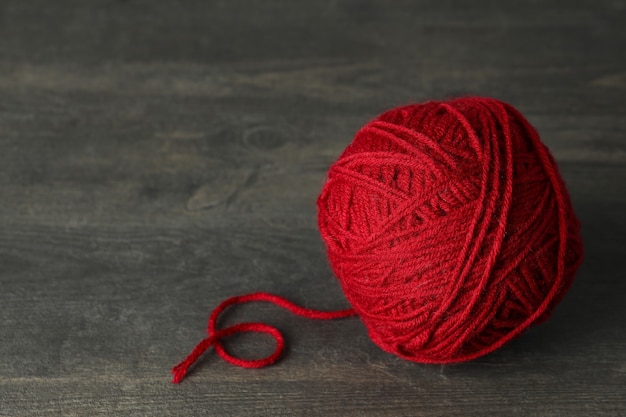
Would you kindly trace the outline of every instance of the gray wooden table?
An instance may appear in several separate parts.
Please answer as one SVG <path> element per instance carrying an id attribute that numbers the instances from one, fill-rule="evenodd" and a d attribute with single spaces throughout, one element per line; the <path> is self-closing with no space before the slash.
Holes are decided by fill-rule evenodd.
<path id="1" fill-rule="evenodd" d="M 223 1 L 3 0 L 0 7 L 0 415 L 12 416 L 281 415 L 340 416 L 613 416 L 626 414 L 626 3 L 612 0 L 546 2 L 448 1 L 395 2 L 371 1 Z M 261 303 L 230 311 L 223 323 L 259 318 L 284 330 L 289 348 L 281 363 L 261 370 L 236 369 L 209 352 L 180 386 L 170 384 L 169 369 L 203 337 L 208 312 L 227 296 L 260 290 L 278 293 L 306 306 L 324 309 L 342 308 L 347 304 L 328 266 L 316 226 L 315 201 L 327 169 L 361 125 L 385 109 L 399 104 L 469 94 L 489 95 L 508 101 L 527 115 L 557 158 L 583 226 L 587 257 L 574 285 L 550 322 L 532 329 L 500 351 L 469 363 L 447 366 L 411 364 L 380 351 L 368 338 L 359 319 L 314 323 Z M 263 337 L 239 336 L 228 341 L 230 350 L 251 358 L 271 352 L 274 342 Z"/>

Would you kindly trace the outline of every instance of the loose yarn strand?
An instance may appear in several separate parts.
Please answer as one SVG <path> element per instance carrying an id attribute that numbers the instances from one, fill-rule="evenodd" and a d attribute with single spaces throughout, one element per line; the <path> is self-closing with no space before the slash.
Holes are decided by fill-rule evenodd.
<path id="1" fill-rule="evenodd" d="M 172 382 L 176 384 L 181 382 L 187 374 L 189 369 L 209 347 L 213 346 L 215 350 L 222 359 L 234 365 L 246 368 L 261 368 L 275 363 L 280 357 L 284 349 L 284 339 L 282 334 L 276 327 L 260 322 L 246 322 L 233 325 L 217 331 L 217 322 L 221 313 L 230 306 L 257 301 L 268 302 L 288 310 L 296 315 L 315 320 L 329 320 L 357 316 L 353 308 L 334 311 L 326 311 L 304 308 L 282 297 L 273 294 L 262 292 L 258 292 L 245 295 L 230 297 L 218 305 L 211 314 L 208 321 L 208 337 L 199 342 L 189 355 L 172 369 L 173 378 Z M 257 359 L 244 359 L 236 357 L 227 352 L 221 343 L 223 339 L 231 335 L 244 332 L 265 333 L 273 337 L 276 342 L 276 348 L 274 352 L 265 358 Z"/>

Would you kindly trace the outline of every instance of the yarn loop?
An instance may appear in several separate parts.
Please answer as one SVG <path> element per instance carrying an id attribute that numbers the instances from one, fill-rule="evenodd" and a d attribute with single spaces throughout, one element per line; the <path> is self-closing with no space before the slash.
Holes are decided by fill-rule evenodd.
<path id="1" fill-rule="evenodd" d="M 260 292 L 240 296 L 230 297 L 215 308 L 209 318 L 207 331 L 209 336 L 202 340 L 185 359 L 172 369 L 173 383 L 181 383 L 190 368 L 211 345 L 222 359 L 234 365 L 246 368 L 260 368 L 275 363 L 280 357 L 284 349 L 284 339 L 281 332 L 276 328 L 267 324 L 258 322 L 248 322 L 236 324 L 217 331 L 217 323 L 220 315 L 228 306 L 256 301 L 268 302 L 288 310 L 295 314 L 309 319 L 328 320 L 353 316 L 355 315 L 354 309 L 348 309 L 329 312 L 304 308 L 297 305 L 282 297 L 272 294 Z M 267 333 L 276 340 L 276 349 L 271 355 L 260 359 L 244 359 L 236 357 L 227 352 L 221 342 L 223 338 L 243 332 Z"/>

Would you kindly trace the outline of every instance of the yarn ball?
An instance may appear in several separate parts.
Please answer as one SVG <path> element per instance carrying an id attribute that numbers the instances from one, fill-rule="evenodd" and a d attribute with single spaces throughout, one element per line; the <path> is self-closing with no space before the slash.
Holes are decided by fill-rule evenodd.
<path id="1" fill-rule="evenodd" d="M 469 97 L 446 101 L 409 105 L 387 111 L 364 126 L 330 169 L 318 200 L 318 222 L 332 268 L 347 298 L 364 323 L 373 342 L 386 351 L 408 360 L 424 363 L 446 363 L 470 360 L 494 351 L 532 325 L 545 321 L 570 286 L 583 253 L 579 222 L 573 210 L 568 193 L 552 156 L 528 121 L 513 106 L 491 98 Z"/>

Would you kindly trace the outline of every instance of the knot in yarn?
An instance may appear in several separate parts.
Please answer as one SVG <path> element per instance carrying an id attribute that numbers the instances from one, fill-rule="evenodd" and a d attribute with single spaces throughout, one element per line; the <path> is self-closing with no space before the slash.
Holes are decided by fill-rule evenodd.
<path id="1" fill-rule="evenodd" d="M 347 298 L 366 326 L 371 339 L 384 350 L 408 360 L 426 363 L 445 363 L 469 360 L 493 351 L 532 325 L 547 319 L 570 285 L 583 253 L 579 222 L 573 211 L 569 196 L 553 158 L 535 130 L 519 112 L 508 104 L 489 98 L 469 97 L 443 102 L 430 102 L 397 108 L 384 113 L 363 127 L 328 172 L 327 180 L 318 199 L 318 222 L 333 270 L 340 282 Z"/>

